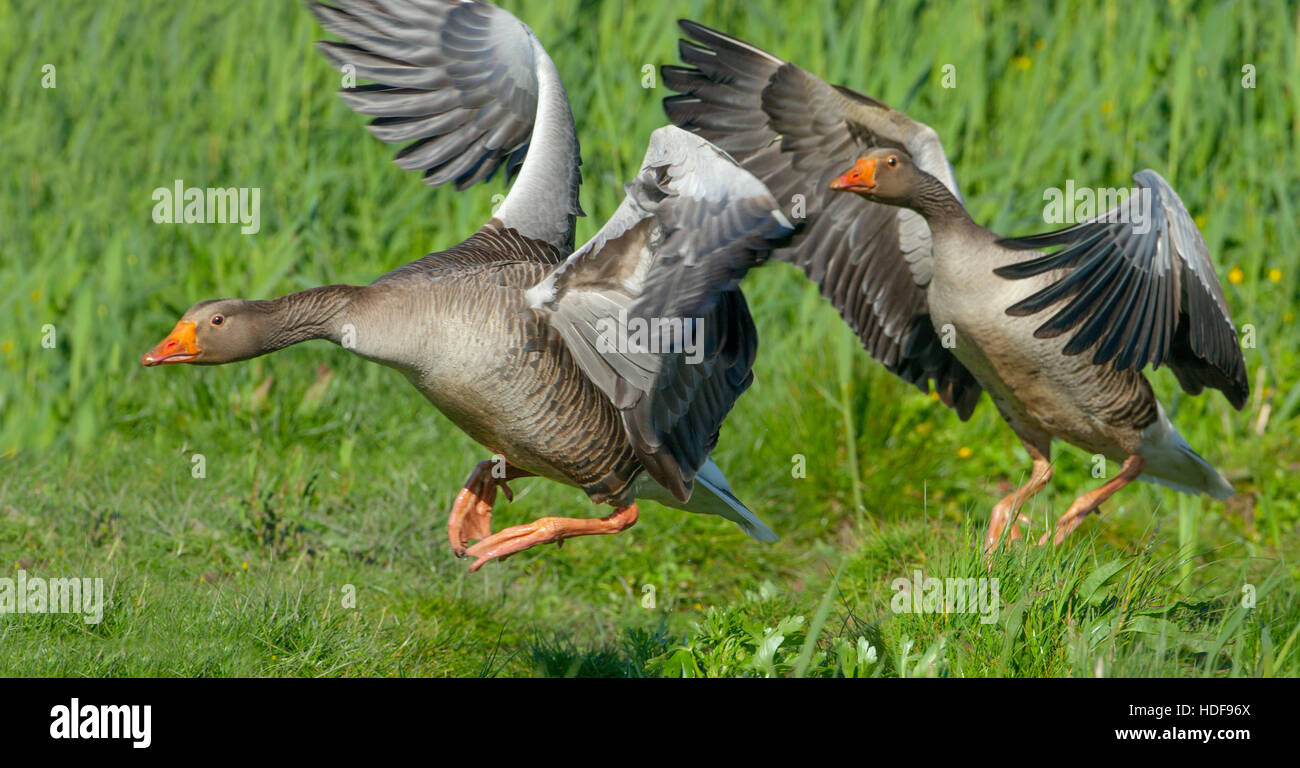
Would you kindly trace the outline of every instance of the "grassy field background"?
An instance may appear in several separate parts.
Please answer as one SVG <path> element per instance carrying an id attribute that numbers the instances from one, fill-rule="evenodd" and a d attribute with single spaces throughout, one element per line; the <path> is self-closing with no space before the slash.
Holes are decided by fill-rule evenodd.
<path id="1" fill-rule="evenodd" d="M 992 624 L 975 615 L 893 613 L 890 583 L 901 576 L 985 576 L 978 546 L 991 504 L 1025 475 L 1030 461 L 986 398 L 969 423 L 882 371 L 799 272 L 782 264 L 756 271 L 744 283 L 762 338 L 755 385 L 731 415 L 715 457 L 738 493 L 783 539 L 760 546 L 730 524 L 646 504 L 640 524 L 624 534 L 535 549 L 471 576 L 445 545 L 446 511 L 472 465 L 487 456 L 396 375 L 319 341 L 232 367 L 143 369 L 137 361 L 195 300 L 224 296 L 267 297 L 330 282 L 360 282 L 468 236 L 487 216 L 501 180 L 464 192 L 429 189 L 390 163 L 391 154 L 334 95 L 340 81 L 310 44 L 323 34 L 299 2 L 0 2 L 0 147 L 0 575 L 104 576 L 112 600 L 100 625 L 66 615 L 0 615 L 0 675 L 797 675 L 895 676 L 1294 675 L 1300 672 L 1300 445 L 1298 167 L 1300 156 L 1300 20 L 1295 3 L 941 3 L 754 0 L 504 3 L 535 30 L 556 61 L 572 101 L 585 158 L 580 241 L 614 210 L 662 114 L 663 87 L 643 88 L 644 67 L 676 62 L 676 17 L 690 17 L 727 30 L 902 109 L 939 130 L 975 219 L 1006 235 L 1041 231 L 1044 187 L 1129 185 L 1132 172 L 1151 166 L 1173 183 L 1205 234 L 1238 326 L 1254 325 L 1257 345 L 1245 351 L 1253 397 L 1238 413 L 1217 393 L 1189 399 L 1164 369 L 1151 379 L 1182 434 L 1241 491 L 1225 504 L 1142 485 L 1123 490 L 1060 549 L 1012 548 L 993 563 L 1003 607 Z M 243 237 L 237 225 L 155 225 L 153 188 L 195 186 L 262 188 L 261 232 Z M 495 514 L 498 527 L 547 515 L 603 515 L 578 490 L 526 479 Z M 1088 455 L 1058 443 L 1054 484 L 1028 508 L 1039 527 L 1095 483 Z M 206 477 L 192 477 L 194 454 L 204 455 Z M 54 65 L 56 88 L 42 88 L 45 65 Z M 1243 65 L 1253 66 L 1255 88 L 1243 88 Z M 793 477 L 795 456 L 806 460 L 806 478 Z M 957 87 L 939 84 L 950 63 Z"/>

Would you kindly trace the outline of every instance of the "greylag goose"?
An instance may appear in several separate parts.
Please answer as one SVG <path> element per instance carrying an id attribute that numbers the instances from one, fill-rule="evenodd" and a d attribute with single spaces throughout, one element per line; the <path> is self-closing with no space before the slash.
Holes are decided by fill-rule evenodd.
<path id="1" fill-rule="evenodd" d="M 312 6 L 326 27 L 366 47 L 324 43 L 332 62 L 396 85 L 343 93 L 357 110 L 381 115 L 371 129 L 388 140 L 418 139 L 398 155 L 398 163 L 425 171 L 428 182 L 467 185 L 486 178 L 502 163 L 518 162 L 518 177 L 494 216 L 468 240 L 391 271 L 367 286 L 330 285 L 266 300 L 224 299 L 200 302 L 187 311 L 168 336 L 142 358 L 144 366 L 184 363 L 210 365 L 242 361 L 312 339 L 328 339 L 367 359 L 396 368 L 451 421 L 496 455 L 473 469 L 449 516 L 448 538 L 456 554 L 476 558 L 470 570 L 540 543 L 625 530 L 638 520 L 637 499 L 650 499 L 687 511 L 721 515 L 762 541 L 776 540 L 772 531 L 738 500 L 710 456 L 724 418 L 751 381 L 757 334 L 737 282 L 790 228 L 764 186 L 704 140 L 669 125 L 653 133 L 641 168 L 617 211 L 590 241 L 570 254 L 577 205 L 578 147 L 566 97 L 550 60 L 530 29 L 502 10 L 486 4 L 423 3 L 418 6 L 369 0 L 340 9 Z M 491 533 L 491 514 L 498 487 L 510 498 L 507 481 L 534 474 L 583 489 L 594 503 L 616 507 L 600 520 L 550 517 Z"/>
<path id="2" fill-rule="evenodd" d="M 1177 194 L 1154 170 L 1137 173 L 1137 194 L 1151 203 L 1146 227 L 1129 224 L 1127 201 L 1102 215 L 1051 234 L 1004 240 L 970 220 L 936 131 L 870 97 L 827 82 L 752 45 L 686 20 L 680 53 L 688 67 L 664 67 L 664 82 L 680 94 L 664 100 L 669 119 L 718 145 L 766 184 L 787 214 L 805 213 L 787 247 L 773 251 L 773 257 L 800 265 L 859 335 L 869 353 L 896 374 L 925 391 L 931 379 L 941 399 L 966 420 L 984 389 L 1034 460 L 1028 481 L 994 505 L 984 544 L 987 551 L 997 549 L 1009 524 L 1009 539 L 1020 539 L 1021 505 L 1047 485 L 1052 475 L 1051 442 L 1055 437 L 1122 464 L 1117 476 L 1077 499 L 1038 542 L 1060 542 L 1117 490 L 1139 477 L 1180 491 L 1226 498 L 1234 489 L 1174 429 L 1141 371 L 1148 364 L 1169 366 L 1189 394 L 1216 387 L 1239 410 L 1249 396 L 1243 356 L 1207 247 Z M 1052 255 L 1024 251 L 1064 245 Z M 1040 314 L 1059 307 L 1046 321 Z"/>

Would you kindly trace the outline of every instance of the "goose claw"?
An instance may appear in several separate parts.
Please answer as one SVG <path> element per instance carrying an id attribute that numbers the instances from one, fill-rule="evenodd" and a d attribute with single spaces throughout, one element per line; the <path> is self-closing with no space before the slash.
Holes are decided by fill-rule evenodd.
<path id="1" fill-rule="evenodd" d="M 529 476 L 533 473 L 506 464 L 504 477 L 498 474 L 500 459 L 480 461 L 473 469 L 455 500 L 448 519 L 448 537 L 453 552 L 459 557 L 465 557 L 470 541 L 485 539 L 492 535 L 492 512 L 498 488 L 502 490 L 508 501 L 514 502 L 514 494 L 507 484 L 508 480 Z"/>
<path id="2" fill-rule="evenodd" d="M 451 548 L 456 555 L 463 557 L 470 541 L 485 538 L 491 535 L 492 512 L 498 485 L 497 479 L 491 476 L 493 461 L 484 461 L 477 464 L 455 499 L 448 521 L 448 535 Z"/>
<path id="3" fill-rule="evenodd" d="M 627 529 L 636 523 L 638 516 L 637 506 L 620 507 L 607 517 L 595 519 L 544 517 L 529 523 L 506 528 L 478 542 L 466 550 L 465 556 L 476 558 L 469 570 L 474 573 L 490 560 L 502 559 L 540 544 L 554 542 L 561 545 L 564 539 L 585 535 L 613 534 Z"/>

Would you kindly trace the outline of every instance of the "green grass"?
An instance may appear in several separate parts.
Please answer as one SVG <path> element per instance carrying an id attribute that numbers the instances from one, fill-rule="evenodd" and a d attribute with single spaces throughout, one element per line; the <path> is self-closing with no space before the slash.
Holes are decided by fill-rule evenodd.
<path id="1" fill-rule="evenodd" d="M 472 575 L 447 550 L 444 528 L 450 502 L 472 465 L 487 456 L 394 373 L 319 342 L 232 367 L 143 370 L 136 361 L 195 300 L 220 296 L 261 298 L 328 282 L 359 282 L 464 238 L 487 217 L 500 181 L 464 193 L 429 189 L 388 162 L 391 154 L 334 95 L 339 78 L 309 45 L 322 34 L 298 2 L 0 2 L 0 146 L 0 575 L 104 576 L 112 601 L 98 626 L 69 615 L 0 615 L 0 675 L 796 675 L 897 676 L 1300 675 L 1300 503 L 1298 279 L 1300 17 L 1289 3 L 789 3 L 779 0 L 504 3 L 535 29 L 566 80 L 585 154 L 581 240 L 613 211 L 661 115 L 662 88 L 642 88 L 643 67 L 674 62 L 678 15 L 716 25 L 906 110 L 940 131 L 975 219 L 1004 234 L 1039 232 L 1045 186 L 1127 186 L 1131 172 L 1152 166 L 1170 180 L 1202 227 L 1238 326 L 1254 325 L 1258 346 L 1245 350 L 1253 398 L 1239 414 L 1217 393 L 1190 399 L 1162 369 L 1151 380 L 1183 435 L 1241 491 L 1225 505 L 1142 485 L 1125 489 L 1061 548 L 1013 548 L 994 562 L 1002 608 L 992 624 L 973 614 L 894 613 L 892 581 L 903 576 L 983 577 L 978 545 L 991 503 L 1028 472 L 1029 459 L 986 399 L 968 423 L 880 370 L 797 270 L 773 264 L 745 280 L 762 339 L 755 384 L 732 413 L 715 456 L 740 496 L 783 537 L 772 547 L 751 542 L 732 525 L 650 505 L 630 532 L 536 549 Z M 261 187 L 262 232 L 242 237 L 234 225 L 154 225 L 151 191 L 181 178 L 188 185 Z M 601 515 L 578 490 L 526 479 L 495 515 L 499 526 L 550 514 Z M 1094 483 L 1089 456 L 1058 443 L 1056 479 L 1028 510 L 1040 527 Z M 1258 87 L 1241 88 L 1242 65 L 1254 65 Z M 57 88 L 41 88 L 43 65 L 55 65 Z M 956 89 L 939 86 L 946 64 L 955 67 Z M 194 454 L 204 455 L 207 476 L 192 477 Z M 794 456 L 806 459 L 806 478 L 791 476 Z M 56 330 L 55 348 L 41 346 L 47 323 Z"/>

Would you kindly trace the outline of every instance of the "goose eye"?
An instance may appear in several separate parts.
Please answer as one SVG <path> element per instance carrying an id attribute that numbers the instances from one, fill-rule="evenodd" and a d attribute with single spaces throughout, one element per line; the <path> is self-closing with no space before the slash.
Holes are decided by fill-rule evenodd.
<path id="1" fill-rule="evenodd" d="M 223 315 L 219 314 L 214 314 L 210 321 L 211 325 L 215 326 L 219 326 L 223 324 L 225 319 Z"/>
<path id="2" fill-rule="evenodd" d="M 887 159 L 887 163 L 890 167 L 894 167 L 898 165 L 898 160 L 896 156 L 889 156 Z"/>

